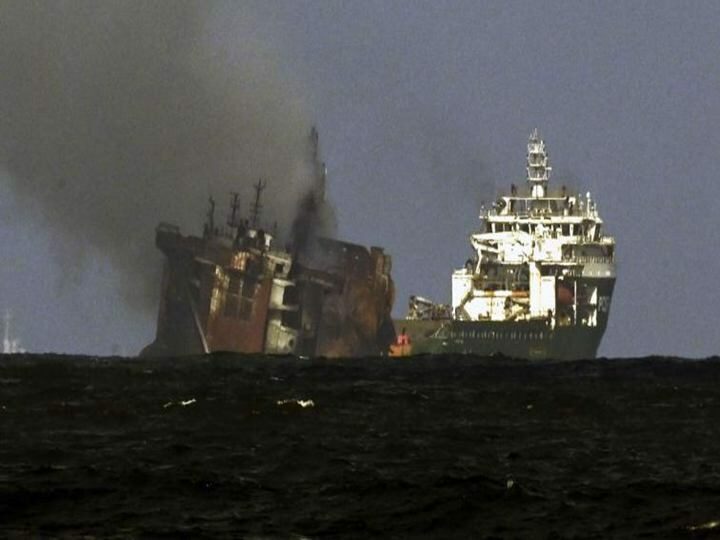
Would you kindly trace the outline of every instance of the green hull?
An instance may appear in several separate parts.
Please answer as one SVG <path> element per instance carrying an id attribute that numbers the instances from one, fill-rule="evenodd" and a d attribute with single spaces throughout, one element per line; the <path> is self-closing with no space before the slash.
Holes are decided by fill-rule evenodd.
<path id="1" fill-rule="evenodd" d="M 404 331 L 411 341 L 411 354 L 470 354 L 482 356 L 501 355 L 515 358 L 568 360 L 587 359 L 595 357 L 605 329 L 604 325 L 592 327 L 584 326 L 570 326 L 551 328 L 545 320 L 516 322 L 435 320 L 418 320 L 400 319 L 394 321 L 396 331 L 399 336 Z"/>

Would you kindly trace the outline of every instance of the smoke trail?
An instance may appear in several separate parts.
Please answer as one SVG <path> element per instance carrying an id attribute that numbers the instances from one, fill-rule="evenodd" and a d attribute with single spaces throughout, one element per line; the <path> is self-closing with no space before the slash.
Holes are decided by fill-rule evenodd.
<path id="1" fill-rule="evenodd" d="M 281 76 L 272 52 L 240 28 L 228 53 L 211 46 L 209 26 L 212 11 L 206 2 L 157 1 L 94 2 L 76 0 L 50 2 L 0 1 L 0 165 L 10 173 L 17 201 L 42 215 L 68 275 L 78 274 L 88 256 L 107 256 L 123 277 L 123 293 L 134 306 L 153 306 L 156 301 L 156 272 L 148 269 L 161 261 L 153 246 L 154 228 L 160 220 L 179 223 L 187 233 L 198 231 L 209 193 L 221 202 L 229 191 L 239 191 L 249 205 L 252 185 L 260 176 L 268 180 L 264 217 L 267 223 L 278 222 L 281 230 L 289 231 L 304 195 L 315 188 L 317 177 L 307 158 L 307 137 L 311 125 L 295 87 Z"/>
<path id="2" fill-rule="evenodd" d="M 326 180 L 327 173 L 325 165 L 320 159 L 319 136 L 314 126 L 308 141 L 309 147 L 307 152 L 309 169 L 316 182 L 306 190 L 299 200 L 290 233 L 290 243 L 295 253 L 302 252 L 309 248 L 308 244 L 311 239 L 321 236 L 330 236 L 336 229 L 336 218 L 334 210 L 326 201 Z"/>

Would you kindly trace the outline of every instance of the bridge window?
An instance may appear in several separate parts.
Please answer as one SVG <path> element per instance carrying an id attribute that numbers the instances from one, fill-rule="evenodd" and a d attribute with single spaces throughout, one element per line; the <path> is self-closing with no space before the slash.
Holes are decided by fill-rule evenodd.
<path id="1" fill-rule="evenodd" d="M 253 310 L 256 283 L 249 280 L 243 280 L 239 273 L 234 272 L 229 275 L 228 288 L 226 293 L 223 314 L 226 317 L 247 320 L 251 318 Z"/>

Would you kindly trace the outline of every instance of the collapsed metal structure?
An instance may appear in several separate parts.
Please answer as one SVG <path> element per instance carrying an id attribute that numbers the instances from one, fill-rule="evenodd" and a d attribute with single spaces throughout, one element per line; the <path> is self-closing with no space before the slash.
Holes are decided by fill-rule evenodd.
<path id="1" fill-rule="evenodd" d="M 214 223 L 215 204 L 212 198 L 202 237 L 183 236 L 176 225 L 160 224 L 156 231 L 156 245 L 165 255 L 156 338 L 141 354 L 147 355 L 175 355 L 207 353 L 217 351 L 337 357 L 385 354 L 395 337 L 391 314 L 394 295 L 390 257 L 379 246 L 371 248 L 309 234 L 289 250 L 276 247 L 275 236 L 258 227 L 264 183 L 258 182 L 249 219 L 240 219 L 238 212 L 238 196 L 233 194 L 227 226 L 219 227 Z M 317 154 L 317 134 L 314 129 L 311 138 Z M 324 191 L 324 165 L 319 190 Z M 324 193 L 319 193 L 320 202 L 324 201 Z"/>

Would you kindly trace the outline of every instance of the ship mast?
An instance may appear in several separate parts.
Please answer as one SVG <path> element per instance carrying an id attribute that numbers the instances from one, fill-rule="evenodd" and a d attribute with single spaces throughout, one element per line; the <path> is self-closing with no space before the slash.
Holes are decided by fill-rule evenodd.
<path id="1" fill-rule="evenodd" d="M 251 206 L 251 226 L 254 230 L 257 228 L 259 221 L 262 207 L 261 200 L 261 196 L 262 192 L 266 187 L 266 183 L 260 178 L 257 183 L 254 187 L 256 193 L 254 202 Z"/>
<path id="2" fill-rule="evenodd" d="M 214 218 L 215 212 L 215 201 L 211 195 L 208 200 L 209 204 L 207 215 L 207 221 L 205 225 L 205 230 L 207 235 L 211 237 L 215 235 L 215 222 Z"/>
<path id="3" fill-rule="evenodd" d="M 546 151 L 544 142 L 539 136 L 537 127 L 530 136 L 528 144 L 527 165 L 527 180 L 531 188 L 532 197 L 537 198 L 541 198 L 546 196 L 547 186 L 552 168 L 549 165 L 549 157 Z"/>
<path id="4" fill-rule="evenodd" d="M 239 194 L 235 192 L 231 192 L 231 199 L 230 208 L 231 212 L 228 218 L 227 222 L 228 226 L 236 228 L 239 226 L 239 219 L 238 212 L 240 204 L 239 201 Z"/>
<path id="5" fill-rule="evenodd" d="M 327 170 L 326 164 L 319 159 L 320 154 L 319 147 L 319 133 L 314 125 L 311 130 L 310 138 L 313 160 L 313 164 L 315 168 L 317 184 L 316 191 L 319 196 L 318 198 L 320 202 L 324 203 L 326 199 L 326 192 Z"/>

